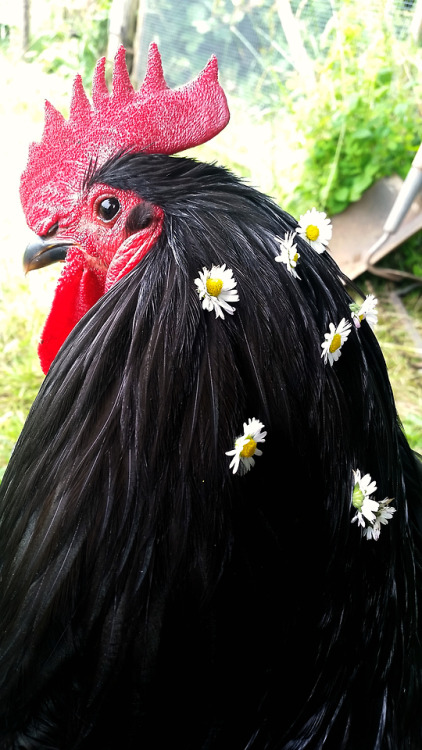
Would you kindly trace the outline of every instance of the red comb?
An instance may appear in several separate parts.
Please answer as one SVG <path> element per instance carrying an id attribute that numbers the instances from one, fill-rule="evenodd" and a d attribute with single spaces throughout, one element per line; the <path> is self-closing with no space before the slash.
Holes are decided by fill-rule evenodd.
<path id="1" fill-rule="evenodd" d="M 193 81 L 178 89 L 170 89 L 164 79 L 160 55 L 154 42 L 150 45 L 146 75 L 140 90 L 135 92 L 131 83 L 125 61 L 125 49 L 120 46 L 114 61 L 112 93 L 109 93 L 105 78 L 105 57 L 98 61 L 93 77 L 92 106 L 87 97 L 80 76 L 75 79 L 69 117 L 68 121 L 50 104 L 46 101 L 45 126 L 41 142 L 30 146 L 29 161 L 21 182 L 21 200 L 29 223 L 34 229 L 34 192 L 47 199 L 44 188 L 51 181 L 78 189 L 80 179 L 92 159 L 99 165 L 119 150 L 127 150 L 171 154 L 204 143 L 220 132 L 229 121 L 229 113 L 224 93 L 218 82 L 218 67 L 216 58 L 212 57 L 202 73 Z"/>

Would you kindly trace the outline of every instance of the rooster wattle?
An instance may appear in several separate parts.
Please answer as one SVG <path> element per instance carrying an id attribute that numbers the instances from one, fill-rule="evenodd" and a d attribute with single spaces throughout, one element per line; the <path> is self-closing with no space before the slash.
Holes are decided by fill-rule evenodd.
<path id="1" fill-rule="evenodd" d="M 39 236 L 24 255 L 29 270 L 60 260 L 65 262 L 38 351 L 46 377 L 14 451 L 0 489 L 0 749 L 132 749 L 237 750 L 418 750 L 422 746 L 420 621 L 422 529 L 420 467 L 400 428 L 382 353 L 363 312 L 354 324 L 347 281 L 328 252 L 318 253 L 299 235 L 297 222 L 272 201 L 221 167 L 170 155 L 208 140 L 226 125 L 229 117 L 214 58 L 195 82 L 174 92 L 166 87 L 156 46 L 152 46 L 145 80 L 138 94 L 132 90 L 121 49 L 116 57 L 112 95 L 106 89 L 103 60 L 95 72 L 92 107 L 77 78 L 68 122 L 48 104 L 43 139 L 31 147 L 28 166 L 22 177 L 21 199 L 29 227 Z"/>

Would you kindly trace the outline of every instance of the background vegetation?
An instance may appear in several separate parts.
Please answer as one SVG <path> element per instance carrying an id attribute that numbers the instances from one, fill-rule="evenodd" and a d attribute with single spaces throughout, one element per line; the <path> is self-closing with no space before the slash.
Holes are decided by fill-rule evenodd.
<path id="1" fill-rule="evenodd" d="M 150 0 L 142 17 L 142 49 L 132 77 L 139 79 L 149 41 L 158 41 L 168 84 L 176 87 L 198 73 L 213 52 L 218 55 L 221 81 L 229 97 L 233 122 L 224 132 L 196 152 L 200 159 L 217 159 L 271 195 L 296 217 L 313 205 L 333 215 L 358 198 L 378 178 L 398 172 L 404 178 L 421 140 L 422 51 L 417 34 L 409 34 L 416 3 L 411 0 L 375 1 L 367 7 L 358 0 L 239 0 L 198 0 L 181 4 L 173 0 Z M 109 51 L 109 17 L 117 0 L 69 0 L 65 8 L 51 1 L 33 0 L 32 34 L 23 54 L 14 41 L 14 29 L 0 23 L 0 124 L 4 135 L 0 150 L 4 170 L 1 231 L 0 342 L 3 352 L 0 362 L 0 467 L 4 467 L 42 378 L 36 356 L 36 344 L 54 283 L 47 271 L 35 280 L 22 278 L 19 259 L 28 240 L 18 202 L 18 177 L 24 165 L 29 141 L 41 137 L 43 97 L 47 97 L 66 115 L 74 72 L 81 72 L 88 92 L 96 59 Z M 374 291 L 380 299 L 380 321 L 377 332 L 387 361 L 401 419 L 412 446 L 422 452 L 422 301 L 418 287 L 409 291 L 405 284 L 395 286 L 366 274 L 357 281 L 367 291 Z M 415 237 L 388 257 L 387 264 L 422 276 L 421 237 Z M 292 34 L 298 30 L 302 47 L 295 50 Z M 286 6 L 292 11 L 292 25 L 287 24 Z M 362 239 L 356 226 L 357 243 Z M 37 12 L 38 2 L 44 15 Z"/>

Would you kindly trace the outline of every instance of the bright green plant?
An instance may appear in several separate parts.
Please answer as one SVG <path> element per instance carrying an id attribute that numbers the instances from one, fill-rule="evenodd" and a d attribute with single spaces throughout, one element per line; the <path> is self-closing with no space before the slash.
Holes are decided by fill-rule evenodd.
<path id="1" fill-rule="evenodd" d="M 49 30 L 35 37 L 25 55 L 27 61 L 37 60 L 47 73 L 56 73 L 60 71 L 61 75 L 74 77 L 75 72 L 80 73 L 84 82 L 90 90 L 92 74 L 97 59 L 106 53 L 108 36 L 108 18 L 111 0 L 92 0 L 83 7 L 77 6 L 65 8 L 60 5 L 51 4 L 51 22 Z M 50 31 L 56 27 L 57 31 Z"/>
<path id="2" fill-rule="evenodd" d="M 2 353 L 0 360 L 0 480 L 3 474 L 12 450 L 22 428 L 31 405 L 34 400 L 43 378 L 37 358 L 37 340 L 43 323 L 43 312 L 30 300 L 27 285 L 21 279 L 21 275 L 9 274 L 6 263 L 0 287 L 0 346 Z"/>
<path id="3" fill-rule="evenodd" d="M 383 23 L 380 14 L 361 14 L 362 6 L 355 0 L 345 0 L 338 12 L 333 16 L 320 40 L 320 54 L 315 63 L 315 85 L 304 86 L 295 74 L 286 80 L 290 95 L 283 100 L 295 125 L 295 134 L 302 147 L 303 159 L 294 194 L 287 198 L 293 212 L 305 204 L 315 205 L 332 215 L 346 208 L 349 203 L 357 201 L 365 190 L 379 178 L 396 173 L 405 176 L 420 142 L 420 114 L 422 87 L 422 50 L 413 46 L 410 39 L 397 39 L 392 23 Z"/>

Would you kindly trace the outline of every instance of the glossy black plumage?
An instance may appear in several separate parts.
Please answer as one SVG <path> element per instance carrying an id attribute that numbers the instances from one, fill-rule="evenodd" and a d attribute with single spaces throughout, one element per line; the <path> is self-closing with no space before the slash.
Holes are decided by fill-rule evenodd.
<path id="1" fill-rule="evenodd" d="M 218 167 L 161 155 L 118 155 L 88 179 L 135 192 L 145 201 L 164 208 L 164 230 L 156 245 L 130 274 L 115 285 L 77 325 L 59 352 L 31 411 L 0 488 L 0 739 L 0 749 L 141 748 L 147 750 L 178 747 L 188 750 L 417 750 L 422 746 L 420 622 L 421 560 L 421 476 L 400 428 L 382 354 L 367 323 L 352 331 L 340 359 L 331 368 L 321 360 L 321 343 L 330 323 L 350 317 L 349 299 L 339 270 L 327 252 L 320 256 L 298 238 L 300 281 L 273 259 L 280 252 L 276 237 L 296 228 L 296 221 L 267 198 Z M 380 497 L 393 497 L 397 512 L 376 542 L 365 540 L 351 518 L 352 471 L 358 468 L 376 478 Z M 240 298 L 234 315 L 221 320 L 201 308 L 194 282 L 202 268 L 224 263 L 233 270 Z M 268 432 L 262 455 L 246 476 L 231 475 L 226 454 L 249 417 L 261 419 Z"/>

